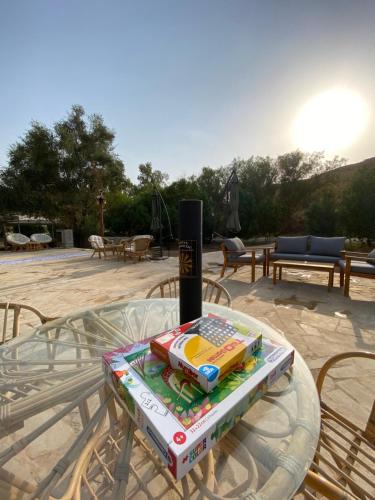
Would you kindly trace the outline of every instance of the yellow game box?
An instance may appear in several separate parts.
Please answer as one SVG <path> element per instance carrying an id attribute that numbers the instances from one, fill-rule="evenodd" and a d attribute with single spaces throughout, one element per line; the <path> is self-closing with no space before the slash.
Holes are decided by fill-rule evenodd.
<path id="1" fill-rule="evenodd" d="M 150 350 L 162 360 L 167 363 L 174 369 L 182 371 L 185 375 L 198 383 L 206 392 L 210 392 L 215 386 L 235 369 L 239 368 L 252 354 L 262 346 L 262 338 L 259 332 L 252 331 L 245 325 L 222 318 L 215 315 L 210 314 L 163 333 L 152 339 L 150 343 Z"/>

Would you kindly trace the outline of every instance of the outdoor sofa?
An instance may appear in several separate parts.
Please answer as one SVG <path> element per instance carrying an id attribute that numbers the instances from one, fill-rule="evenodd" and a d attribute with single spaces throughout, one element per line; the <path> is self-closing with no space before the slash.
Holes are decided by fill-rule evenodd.
<path id="1" fill-rule="evenodd" d="M 278 260 L 284 260 L 303 261 L 315 263 L 323 262 L 334 263 L 336 268 L 340 273 L 340 287 L 344 287 L 344 295 L 349 296 L 350 278 L 352 276 L 371 279 L 375 279 L 375 249 L 368 254 L 355 252 L 346 252 L 344 249 L 346 237 L 341 237 L 296 236 L 298 237 L 277 237 L 274 252 L 270 253 L 267 263 L 267 270 L 269 267 L 269 263 Z"/>
<path id="2" fill-rule="evenodd" d="M 333 263 L 340 272 L 340 286 L 344 286 L 344 271 L 339 264 L 340 260 L 345 259 L 345 237 L 329 237 L 307 236 L 299 236 L 291 237 L 281 236 L 276 239 L 274 252 L 270 252 L 267 264 L 267 273 L 268 275 L 270 262 L 278 260 L 287 260 L 317 263 Z"/>

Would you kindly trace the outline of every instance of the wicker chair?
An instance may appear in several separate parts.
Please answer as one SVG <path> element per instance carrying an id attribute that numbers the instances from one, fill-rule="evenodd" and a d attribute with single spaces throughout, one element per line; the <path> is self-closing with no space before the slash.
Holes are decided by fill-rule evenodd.
<path id="1" fill-rule="evenodd" d="M 309 490 L 318 492 L 331 499 L 347 499 L 351 498 L 366 499 L 374 498 L 375 485 L 375 400 L 364 430 L 356 425 L 336 411 L 330 408 L 326 403 L 321 400 L 321 429 L 320 438 L 316 454 L 310 470 L 306 476 L 305 483 Z M 320 398 L 323 384 L 328 371 L 340 361 L 351 358 L 367 358 L 375 361 L 375 353 L 365 352 L 349 352 L 336 355 L 329 359 L 320 370 L 317 380 L 317 387 Z M 306 491 L 305 495 L 309 498 L 317 498 Z M 352 408 L 353 414 L 356 408 Z"/>
<path id="2" fill-rule="evenodd" d="M 93 252 L 91 256 L 91 259 L 97 252 L 99 255 L 99 260 L 101 257 L 102 252 L 104 256 L 105 257 L 107 256 L 107 252 L 112 252 L 113 256 L 114 255 L 116 251 L 116 247 L 111 241 L 106 239 L 106 238 L 96 235 L 91 235 L 88 239 L 89 242 L 93 250 Z"/>
<path id="3" fill-rule="evenodd" d="M 26 236 L 20 233 L 6 233 L 6 241 L 8 245 L 10 245 L 12 250 L 23 250 L 27 249 L 27 246 L 30 241 L 30 239 Z"/>
<path id="4" fill-rule="evenodd" d="M 48 248 L 48 244 L 52 242 L 52 239 L 50 235 L 46 233 L 35 233 L 30 236 L 31 243 L 32 242 L 36 243 L 40 245 L 40 247 L 47 248 Z"/>
<path id="5" fill-rule="evenodd" d="M 124 261 L 127 257 L 136 258 L 139 262 L 143 258 L 148 258 L 149 248 L 154 236 L 149 235 L 138 235 L 129 239 L 124 242 Z"/>
<path id="6" fill-rule="evenodd" d="M 57 318 L 52 317 L 48 317 L 43 314 L 37 309 L 31 306 L 24 304 L 5 302 L 7 303 L 0 303 L 0 310 L 4 310 L 3 323 L 2 333 L 0 339 L 0 345 L 20 335 L 20 320 L 22 309 L 29 311 L 37 316 L 42 324 Z M 9 311 L 13 311 L 13 324 L 11 325 L 8 324 L 9 316 Z"/>
<path id="7" fill-rule="evenodd" d="M 218 304 L 221 299 L 227 307 L 231 307 L 231 297 L 228 291 L 219 283 L 208 278 L 203 277 L 203 286 L 202 295 L 203 301 L 212 302 Z M 146 297 L 147 299 L 155 296 L 159 292 L 161 298 L 177 298 L 179 295 L 179 276 L 173 276 L 162 281 L 151 288 Z"/>

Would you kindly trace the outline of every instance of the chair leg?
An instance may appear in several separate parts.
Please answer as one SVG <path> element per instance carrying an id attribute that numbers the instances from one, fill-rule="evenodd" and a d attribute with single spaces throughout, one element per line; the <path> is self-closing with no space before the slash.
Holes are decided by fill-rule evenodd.
<path id="1" fill-rule="evenodd" d="M 348 275 L 345 275 L 344 295 L 346 297 L 350 296 L 349 295 L 350 279 L 350 273 L 346 274 Z"/>
<path id="2" fill-rule="evenodd" d="M 225 271 L 226 267 L 225 262 L 222 267 L 221 274 L 220 273 L 220 278 L 223 278 Z"/>
<path id="3" fill-rule="evenodd" d="M 340 287 L 343 287 L 344 285 L 344 272 L 341 268 L 340 270 Z"/>
<path id="4" fill-rule="evenodd" d="M 255 252 L 253 249 L 252 254 L 251 271 L 251 282 L 253 283 L 255 280 Z"/>
<path id="5" fill-rule="evenodd" d="M 266 249 L 264 249 L 263 252 L 263 276 L 266 276 L 267 272 L 267 258 Z"/>
<path id="6" fill-rule="evenodd" d="M 346 259 L 345 274 L 344 295 L 344 296 L 348 297 L 349 295 L 350 279 L 351 263 L 351 259 L 349 258 Z"/>

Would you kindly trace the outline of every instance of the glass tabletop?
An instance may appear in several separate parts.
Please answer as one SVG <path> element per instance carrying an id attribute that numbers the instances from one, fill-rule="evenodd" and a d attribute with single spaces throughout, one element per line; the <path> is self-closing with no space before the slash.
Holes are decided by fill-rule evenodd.
<path id="1" fill-rule="evenodd" d="M 125 498 L 138 497 L 197 498 L 201 495 L 211 498 L 239 497 L 244 494 L 247 498 L 289 498 L 297 491 L 309 467 L 316 449 L 320 425 L 319 399 L 308 367 L 296 351 L 294 367 L 276 383 L 264 398 L 258 401 L 200 464 L 180 482 L 176 482 L 159 460 L 142 434 L 134 425 L 105 384 L 101 365 L 103 353 L 151 336 L 179 324 L 179 304 L 177 299 L 148 299 L 112 304 L 76 313 L 47 324 L 0 347 L 0 498 L 18 494 L 20 498 L 46 497 L 70 498 L 79 491 L 81 498 L 109 498 L 117 492 Z M 243 313 L 214 304 L 204 302 L 203 313 L 212 312 L 256 328 L 265 336 L 286 345 L 286 337 L 269 326 Z"/>

